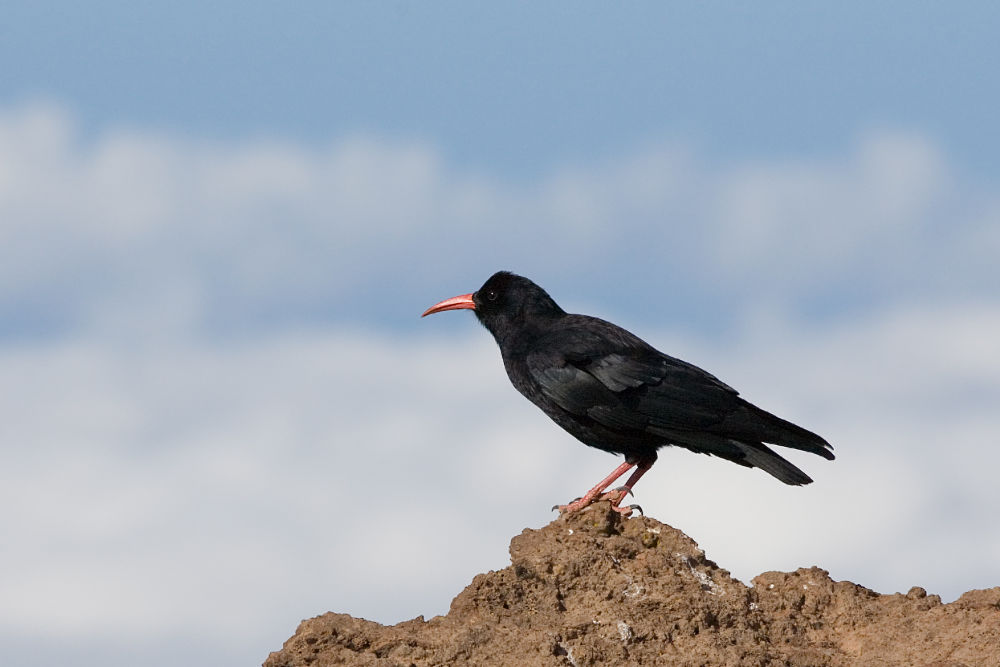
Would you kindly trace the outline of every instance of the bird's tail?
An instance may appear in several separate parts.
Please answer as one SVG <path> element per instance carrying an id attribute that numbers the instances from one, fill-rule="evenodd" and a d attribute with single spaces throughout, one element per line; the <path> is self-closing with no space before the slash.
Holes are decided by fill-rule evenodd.
<path id="1" fill-rule="evenodd" d="M 696 452 L 720 457 L 746 467 L 759 468 L 786 484 L 799 486 L 811 483 L 812 479 L 802 471 L 761 442 L 751 439 L 740 440 L 733 437 L 717 436 L 701 433 L 694 442 L 689 436 L 683 441 L 675 440 L 675 443 Z"/>
<path id="2" fill-rule="evenodd" d="M 762 443 L 755 442 L 749 443 L 731 440 L 732 444 L 742 451 L 743 455 L 741 463 L 747 465 L 758 468 L 768 473 L 786 484 L 799 486 L 811 483 L 813 480 L 801 470 Z"/>
<path id="3" fill-rule="evenodd" d="M 752 441 L 782 446 L 812 453 L 832 461 L 835 457 L 832 446 L 821 436 L 745 402 L 743 409 L 737 411 L 726 420 L 726 432 L 742 442 Z M 768 449 L 767 451 L 777 457 L 777 454 Z"/>

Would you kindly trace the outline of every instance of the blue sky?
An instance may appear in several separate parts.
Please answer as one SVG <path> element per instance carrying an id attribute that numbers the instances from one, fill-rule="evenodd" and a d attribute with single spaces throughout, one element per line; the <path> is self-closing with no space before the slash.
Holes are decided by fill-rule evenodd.
<path id="1" fill-rule="evenodd" d="M 595 3 L 508 3 L 491 7 L 461 2 L 405 3 L 212 3 L 22 3 L 6 8 L 0 55 L 7 64 L 1 98 L 13 103 L 28 95 L 50 95 L 71 105 L 87 130 L 123 125 L 159 128 L 197 136 L 241 138 L 263 135 L 322 142 L 355 132 L 434 142 L 450 162 L 516 178 L 532 178 L 554 165 L 616 155 L 657 138 L 692 142 L 711 156 L 824 155 L 837 151 L 861 130 L 887 126 L 928 131 L 963 163 L 995 174 L 999 139 L 989 129 L 997 98 L 995 29 L 1000 11 L 993 2 L 968 2 L 954 7 L 932 2 L 840 3 L 832 7 L 780 1 L 763 6 L 725 7 L 717 3 L 634 3 L 627 12 Z"/>
<path id="2" fill-rule="evenodd" d="M 606 5 L 336 4 L 26 3 L 5 9 L 0 40 L 0 341 L 0 532 L 14 538 L 0 553 L 0 646 L 15 664 L 249 664 L 279 647 L 300 620 L 331 609 L 386 622 L 439 613 L 476 572 L 505 566 L 509 537 L 550 520 L 549 506 L 579 495 L 613 467 L 614 458 L 576 443 L 508 387 L 494 343 L 466 312 L 418 319 L 432 302 L 477 288 L 496 268 L 513 269 L 539 281 L 564 307 L 616 320 L 665 351 L 704 366 L 762 406 L 825 435 L 836 447 L 837 462 L 791 456 L 817 483 L 797 490 L 727 463 L 668 450 L 636 490 L 646 512 L 687 532 L 744 582 L 762 571 L 815 565 L 884 593 L 920 585 L 951 600 L 965 590 L 1000 585 L 1000 542 L 996 530 L 1000 373 L 1000 190 L 997 186 L 997 11 L 995 4 L 845 3 L 823 8 L 782 2 L 751 10 L 707 3 Z M 961 567 L 941 553 L 963 553 Z"/>

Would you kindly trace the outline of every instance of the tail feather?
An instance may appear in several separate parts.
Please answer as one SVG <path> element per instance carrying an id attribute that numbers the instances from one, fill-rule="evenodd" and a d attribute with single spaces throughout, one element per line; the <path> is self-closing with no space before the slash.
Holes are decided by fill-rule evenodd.
<path id="1" fill-rule="evenodd" d="M 813 480 L 801 470 L 762 443 L 746 443 L 735 441 L 730 441 L 744 453 L 743 461 L 768 473 L 786 484 L 799 486 L 811 483 Z"/>
<path id="2" fill-rule="evenodd" d="M 835 458 L 832 446 L 822 437 L 808 430 L 750 404 L 746 402 L 744 409 L 736 411 L 727 419 L 723 429 L 736 439 L 758 441 L 809 452 L 830 460 Z"/>
<path id="3" fill-rule="evenodd" d="M 717 456 L 743 466 L 759 468 L 786 484 L 799 486 L 811 483 L 813 480 L 801 470 L 761 442 L 754 439 L 738 440 L 732 437 L 727 438 L 704 434 L 688 434 L 683 438 L 671 437 L 671 444 L 683 447 L 695 452 Z"/>

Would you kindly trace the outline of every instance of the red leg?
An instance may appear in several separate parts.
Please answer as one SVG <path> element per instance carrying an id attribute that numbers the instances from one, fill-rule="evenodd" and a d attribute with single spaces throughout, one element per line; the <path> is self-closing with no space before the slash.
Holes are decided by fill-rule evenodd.
<path id="1" fill-rule="evenodd" d="M 642 461 L 637 464 L 626 461 L 621 464 L 609 475 L 591 489 L 581 498 L 566 505 L 556 506 L 562 512 L 569 512 L 578 511 L 599 500 L 607 500 L 611 501 L 613 509 L 627 516 L 631 513 L 632 509 L 619 507 L 620 503 L 644 474 L 651 468 L 653 461 Z M 623 487 L 605 493 L 605 489 L 632 468 L 638 466 Z"/>
<path id="2" fill-rule="evenodd" d="M 620 465 L 609 475 L 597 484 L 582 497 L 574 501 L 567 505 L 558 506 L 559 512 L 572 511 L 577 511 L 595 502 L 604 490 L 632 468 L 636 465 L 626 461 Z"/>
<path id="3" fill-rule="evenodd" d="M 647 460 L 639 463 L 637 468 L 625 483 L 624 487 L 630 491 L 638 481 L 653 465 L 654 461 Z"/>

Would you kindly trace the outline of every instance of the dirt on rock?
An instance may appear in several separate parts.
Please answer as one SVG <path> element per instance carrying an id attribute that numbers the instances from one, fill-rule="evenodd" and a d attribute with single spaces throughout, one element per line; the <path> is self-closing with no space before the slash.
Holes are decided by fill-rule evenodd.
<path id="1" fill-rule="evenodd" d="M 265 661 L 264 667 L 487 665 L 560 666 L 564 665 L 795 666 L 1000 666 L 1000 587 L 968 592 L 950 605 L 916 587 L 905 594 L 881 595 L 854 583 L 833 581 L 825 570 L 814 567 L 789 573 L 769 572 L 757 576 L 749 588 L 707 558 L 694 541 L 674 528 L 645 517 L 623 519 L 603 502 L 584 512 L 565 516 L 538 530 L 527 529 L 510 543 L 511 566 L 477 576 L 453 601 L 449 613 L 425 621 L 422 617 L 390 626 L 331 612 L 301 623 L 295 635 Z"/>

